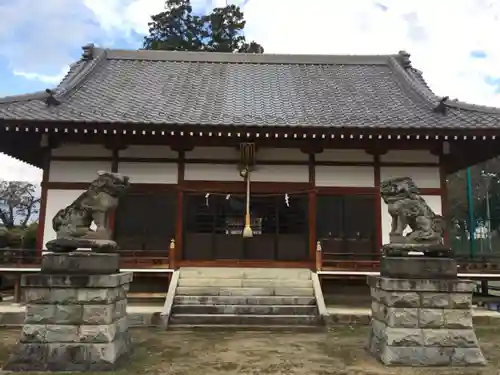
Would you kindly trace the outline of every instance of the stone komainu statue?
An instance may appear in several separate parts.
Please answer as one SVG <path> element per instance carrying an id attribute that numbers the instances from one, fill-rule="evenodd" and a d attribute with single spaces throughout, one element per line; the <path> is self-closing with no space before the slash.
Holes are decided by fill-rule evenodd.
<path id="1" fill-rule="evenodd" d="M 87 245 L 93 248 L 100 247 L 99 241 L 104 241 L 106 247 L 115 247 L 116 245 L 111 239 L 111 232 L 108 227 L 108 215 L 110 211 L 117 207 L 120 198 L 129 187 L 129 177 L 115 173 L 99 171 L 98 176 L 90 185 L 88 189 L 78 197 L 75 201 L 65 208 L 59 210 L 52 220 L 52 225 L 57 236 L 56 240 L 47 242 L 47 249 L 55 251 L 70 251 Z M 90 228 L 93 222 L 96 227 L 95 231 Z"/>
<path id="2" fill-rule="evenodd" d="M 390 239 L 390 243 L 402 243 L 419 245 L 430 244 L 442 244 L 444 235 L 445 225 L 444 218 L 433 211 L 421 196 L 418 188 L 412 179 L 408 177 L 401 177 L 399 178 L 394 178 L 383 181 L 380 188 L 382 198 L 388 206 L 388 211 L 392 218 L 391 226 Z M 413 230 L 404 237 L 403 232 L 408 225 Z"/>

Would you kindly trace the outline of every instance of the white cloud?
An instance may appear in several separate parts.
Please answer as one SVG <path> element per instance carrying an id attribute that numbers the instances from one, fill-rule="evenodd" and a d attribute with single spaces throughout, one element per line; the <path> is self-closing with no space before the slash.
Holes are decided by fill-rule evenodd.
<path id="1" fill-rule="evenodd" d="M 30 165 L 13 158 L 4 154 L 0 153 L 0 180 L 17 181 L 24 181 L 33 183 L 38 184 L 42 181 L 42 177 L 43 171 Z"/>
<path id="2" fill-rule="evenodd" d="M 64 67 L 59 74 L 49 75 L 37 73 L 20 71 L 16 69 L 13 70 L 13 74 L 16 76 L 20 76 L 31 80 L 35 80 L 52 85 L 56 85 L 60 83 L 68 71 L 69 67 Z"/>
<path id="3" fill-rule="evenodd" d="M 116 30 L 122 30 L 126 35 L 132 31 L 142 34 L 147 34 L 148 30 L 148 23 L 151 19 L 151 15 L 161 13 L 164 9 L 164 0 L 158 0 L 83 0 L 83 3 L 91 10 L 103 29 L 108 32 L 113 32 Z"/>

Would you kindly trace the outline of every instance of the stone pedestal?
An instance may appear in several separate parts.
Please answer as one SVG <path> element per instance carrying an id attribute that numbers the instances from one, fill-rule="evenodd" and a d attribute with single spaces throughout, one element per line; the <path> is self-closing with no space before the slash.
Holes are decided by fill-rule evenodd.
<path id="1" fill-rule="evenodd" d="M 440 258 L 416 256 L 403 256 L 393 257 L 385 256 L 381 258 L 380 267 L 380 273 L 382 277 L 409 279 L 457 279 L 457 261 L 451 258 Z"/>
<path id="2" fill-rule="evenodd" d="M 430 266 L 426 269 L 431 273 L 440 268 L 447 270 L 442 279 L 404 278 L 394 278 L 387 276 L 368 276 L 368 283 L 371 289 L 372 303 L 371 329 L 367 349 L 373 356 L 386 365 L 415 366 L 461 366 L 484 365 L 486 362 L 481 351 L 473 328 L 471 306 L 474 283 L 451 278 L 450 260 L 435 260 L 442 263 L 434 265 L 428 257 L 419 259 L 413 259 L 409 262 L 422 263 L 416 268 L 425 273 L 424 263 Z M 402 266 L 409 273 L 414 273 L 409 264 L 405 267 L 401 264 L 397 273 L 403 273 Z"/>
<path id="3" fill-rule="evenodd" d="M 128 328 L 126 311 L 127 305 L 126 295 L 133 274 L 116 272 L 118 255 L 77 252 L 66 254 L 44 254 L 41 273 L 23 276 L 21 282 L 26 298 L 26 315 L 19 346 L 6 365 L 3 370 L 12 371 L 101 371 L 115 370 L 131 356 L 132 348 Z M 96 274 L 92 274 L 93 265 L 96 265 Z"/>

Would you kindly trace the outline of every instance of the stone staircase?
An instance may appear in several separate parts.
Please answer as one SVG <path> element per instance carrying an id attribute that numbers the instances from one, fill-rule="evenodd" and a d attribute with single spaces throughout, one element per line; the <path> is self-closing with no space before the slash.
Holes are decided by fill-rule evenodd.
<path id="1" fill-rule="evenodd" d="M 175 295 L 169 320 L 169 327 L 176 328 L 230 327 L 255 329 L 262 328 L 304 328 L 309 329 L 320 326 L 322 322 L 318 312 L 310 270 L 306 269 L 241 268 L 181 268 Z"/>

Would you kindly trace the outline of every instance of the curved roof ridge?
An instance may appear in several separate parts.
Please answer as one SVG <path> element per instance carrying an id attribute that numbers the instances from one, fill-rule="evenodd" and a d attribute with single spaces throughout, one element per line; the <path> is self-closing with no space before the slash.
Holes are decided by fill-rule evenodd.
<path id="1" fill-rule="evenodd" d="M 57 87 L 54 96 L 57 98 L 63 98 L 83 83 L 102 61 L 106 60 L 106 49 L 95 48 L 92 46 L 86 46 L 82 48 L 91 48 L 91 54 L 90 58 L 86 58 L 82 55 L 82 59 L 73 64 L 65 77 Z"/>
<path id="2" fill-rule="evenodd" d="M 451 100 L 446 97 L 442 98 L 434 93 L 424 78 L 422 72 L 414 67 L 408 62 L 408 67 L 404 67 L 401 62 L 402 54 L 405 52 L 400 52 L 400 54 L 391 57 L 391 65 L 394 66 L 396 71 L 409 83 L 411 87 L 427 101 L 435 105 L 442 101 L 444 105 L 451 108 L 455 108 L 491 114 L 496 114 L 500 115 L 500 108 L 496 107 L 474 104 L 458 100 L 458 99 Z"/>
<path id="3" fill-rule="evenodd" d="M 39 91 L 25 94 L 13 95 L 4 97 L 0 97 L 0 104 L 4 104 L 22 102 L 30 101 L 35 100 L 42 100 L 47 98 L 51 95 L 45 90 L 43 91 Z"/>
<path id="4" fill-rule="evenodd" d="M 408 68 L 405 68 L 400 61 L 398 55 L 393 55 L 389 60 L 389 65 L 397 75 L 401 78 L 403 82 L 407 84 L 410 89 L 425 103 L 431 106 L 435 107 L 438 103 L 440 99 L 433 93 L 430 89 L 419 82 L 408 72 Z"/>
<path id="5" fill-rule="evenodd" d="M 446 106 L 454 108 L 462 109 L 471 111 L 475 111 L 483 113 L 493 114 L 500 115 L 500 107 L 496 107 L 483 105 L 479 105 L 466 102 L 458 100 L 459 99 L 456 99 L 452 100 L 447 100 L 444 102 Z"/>
<path id="6" fill-rule="evenodd" d="M 267 53 L 261 54 L 220 52 L 194 51 L 175 51 L 153 50 L 134 50 L 106 49 L 108 60 L 129 60 L 162 61 L 195 62 L 218 63 L 276 64 L 323 64 L 327 65 L 336 64 L 363 64 L 386 65 L 388 60 L 391 55 L 336 55 L 314 54 L 271 54 Z"/>

